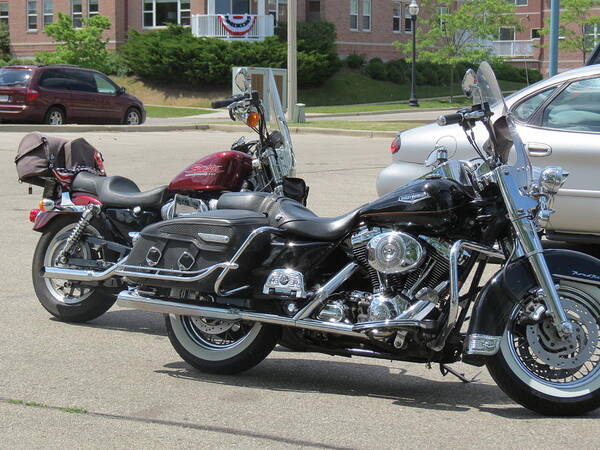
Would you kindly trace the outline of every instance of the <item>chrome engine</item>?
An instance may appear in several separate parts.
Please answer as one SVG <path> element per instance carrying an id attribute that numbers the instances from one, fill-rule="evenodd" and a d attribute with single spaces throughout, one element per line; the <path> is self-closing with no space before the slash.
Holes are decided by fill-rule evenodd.
<path id="1" fill-rule="evenodd" d="M 165 220 L 169 220 L 178 217 L 188 216 L 207 211 L 211 208 L 202 200 L 179 194 L 175 194 L 174 198 L 165 203 L 161 208 L 161 217 Z"/>

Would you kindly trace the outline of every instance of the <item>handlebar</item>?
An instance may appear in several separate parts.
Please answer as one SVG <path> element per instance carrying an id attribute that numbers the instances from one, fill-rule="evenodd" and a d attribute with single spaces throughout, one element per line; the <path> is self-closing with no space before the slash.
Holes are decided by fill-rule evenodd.
<path id="1" fill-rule="evenodd" d="M 238 94 L 227 99 L 213 101 L 210 106 L 214 109 L 223 108 L 223 107 L 227 107 L 232 104 L 246 98 L 246 96 L 242 94 Z"/>
<path id="2" fill-rule="evenodd" d="M 438 125 L 443 126 L 451 125 L 456 124 L 461 124 L 465 121 L 470 120 L 480 120 L 487 116 L 484 110 L 467 108 L 456 113 L 452 114 L 443 115 L 439 116 L 437 121 Z"/>

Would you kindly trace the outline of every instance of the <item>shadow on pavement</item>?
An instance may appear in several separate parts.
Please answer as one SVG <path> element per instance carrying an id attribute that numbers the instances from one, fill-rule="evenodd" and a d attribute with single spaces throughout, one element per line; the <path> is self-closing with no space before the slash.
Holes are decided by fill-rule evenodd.
<path id="1" fill-rule="evenodd" d="M 149 312 L 133 310 L 116 310 L 114 311 L 109 311 L 93 321 L 86 323 L 71 323 L 70 326 L 76 326 L 94 328 L 100 328 L 108 330 L 123 331 L 153 335 L 166 336 L 166 332 L 163 315 Z M 50 319 L 58 322 L 58 319 L 52 318 Z"/>
<path id="2" fill-rule="evenodd" d="M 345 362 L 330 360 L 294 359 L 270 357 L 248 372 L 234 376 L 209 375 L 199 372 L 184 362 L 176 362 L 165 365 L 163 369 L 155 372 L 180 379 L 265 390 L 311 393 L 322 393 L 347 396 L 378 398 L 392 401 L 395 405 L 413 408 L 457 412 L 467 411 L 474 408 L 494 414 L 505 416 L 507 409 L 502 405 L 515 405 L 497 386 L 477 383 L 468 385 L 450 378 L 438 382 L 407 374 L 408 370 L 365 363 Z M 511 418 L 531 419 L 539 416 L 523 408 L 509 408 Z M 440 374 L 434 365 L 435 374 Z"/>

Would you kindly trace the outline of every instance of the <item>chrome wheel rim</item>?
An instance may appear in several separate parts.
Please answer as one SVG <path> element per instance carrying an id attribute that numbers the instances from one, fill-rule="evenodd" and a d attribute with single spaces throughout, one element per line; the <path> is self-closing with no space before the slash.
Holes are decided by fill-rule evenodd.
<path id="1" fill-rule="evenodd" d="M 198 345 L 205 348 L 213 350 L 224 350 L 231 349 L 241 344 L 246 340 L 257 323 L 249 323 L 241 321 L 231 320 L 218 320 L 199 317 L 182 316 L 181 319 L 184 328 L 191 339 Z"/>
<path id="2" fill-rule="evenodd" d="M 511 368 L 520 379 L 535 389 L 550 395 L 564 397 L 572 397 L 591 390 L 600 388 L 600 313 L 598 301 L 586 291 L 573 286 L 561 286 L 559 291 L 565 311 L 575 330 L 574 335 L 568 339 L 563 339 L 558 336 L 547 318 L 539 324 L 519 327 L 516 322 L 524 304 L 517 305 L 513 311 L 512 318 L 501 345 L 501 350 Z"/>
<path id="3" fill-rule="evenodd" d="M 127 124 L 130 125 L 139 125 L 140 121 L 140 119 L 139 114 L 135 111 L 130 111 L 127 116 Z"/>
<path id="4" fill-rule="evenodd" d="M 81 286 L 67 280 L 44 278 L 44 282 L 48 291 L 58 302 L 70 305 L 76 304 L 83 301 L 93 294 L 95 288 L 85 287 Z M 55 235 L 48 247 L 44 259 L 44 266 L 48 266 L 68 268 L 73 266 L 58 263 L 58 256 L 60 251 L 64 246 L 68 237 L 76 224 L 68 225 Z M 86 259 L 90 259 L 92 255 L 92 250 L 83 239 L 77 245 L 71 256 Z M 89 225 L 86 230 L 97 237 L 101 237 L 100 233 Z"/>
<path id="5" fill-rule="evenodd" d="M 49 115 L 49 124 L 52 125 L 62 125 L 63 121 L 63 117 L 61 112 L 56 110 L 53 110 Z"/>

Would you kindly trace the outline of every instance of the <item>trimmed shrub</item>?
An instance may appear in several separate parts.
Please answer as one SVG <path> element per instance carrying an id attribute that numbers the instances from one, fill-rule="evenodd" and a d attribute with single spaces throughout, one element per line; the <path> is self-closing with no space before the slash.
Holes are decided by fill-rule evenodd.
<path id="1" fill-rule="evenodd" d="M 404 84 L 410 80 L 410 65 L 406 61 L 402 59 L 396 60 L 391 60 L 385 63 L 386 76 L 387 80 L 391 81 L 398 84 Z"/>
<path id="2" fill-rule="evenodd" d="M 362 55 L 354 54 L 349 54 L 345 60 L 345 63 L 349 68 L 354 69 L 361 69 L 365 63 L 365 59 Z"/>
<path id="3" fill-rule="evenodd" d="M 219 39 L 194 37 L 189 29 L 178 26 L 171 26 L 166 29 L 143 33 L 131 30 L 128 41 L 120 48 L 123 58 L 132 73 L 150 81 L 188 83 L 216 85 L 225 85 L 229 83 L 232 66 L 255 66 L 279 68 L 287 67 L 287 44 L 276 37 L 270 37 L 261 42 L 227 41 Z M 298 52 L 298 74 L 299 82 L 303 87 L 322 83 L 339 68 L 339 60 L 336 54 L 305 50 Z"/>
<path id="4" fill-rule="evenodd" d="M 372 78 L 376 80 L 386 80 L 386 68 L 384 62 L 379 58 L 373 58 L 368 63 L 365 68 L 365 72 Z"/>

